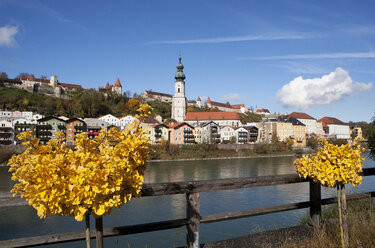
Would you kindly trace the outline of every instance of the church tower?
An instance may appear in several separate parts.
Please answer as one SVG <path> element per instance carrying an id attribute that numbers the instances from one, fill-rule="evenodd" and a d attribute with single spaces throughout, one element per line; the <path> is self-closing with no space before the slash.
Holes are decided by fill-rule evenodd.
<path id="1" fill-rule="evenodd" d="M 183 72 L 184 67 L 181 62 L 181 55 L 179 58 L 179 64 L 175 67 L 177 67 L 177 71 L 175 75 L 175 90 L 174 95 L 172 101 L 172 118 L 176 120 L 178 122 L 182 122 L 184 121 L 186 116 L 187 102 L 185 95 L 185 76 Z"/>

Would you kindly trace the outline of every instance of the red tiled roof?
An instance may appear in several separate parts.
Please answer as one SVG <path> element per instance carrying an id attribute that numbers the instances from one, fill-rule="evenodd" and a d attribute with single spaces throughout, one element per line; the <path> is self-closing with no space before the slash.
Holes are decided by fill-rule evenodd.
<path id="1" fill-rule="evenodd" d="M 108 81 L 105 87 L 105 89 L 110 89 L 110 86 Z"/>
<path id="2" fill-rule="evenodd" d="M 119 79 L 118 77 L 114 85 L 114 86 L 121 87 L 122 87 L 122 86 Z"/>
<path id="3" fill-rule="evenodd" d="M 49 85 L 50 81 L 51 80 L 40 78 L 35 78 L 31 75 L 28 77 L 20 77 L 20 80 L 31 81 L 35 82 L 48 83 Z"/>
<path id="4" fill-rule="evenodd" d="M 259 113 L 270 113 L 268 109 L 256 109 L 256 112 Z"/>
<path id="5" fill-rule="evenodd" d="M 207 103 L 211 103 L 211 101 L 210 96 L 209 98 L 208 96 Z"/>
<path id="6" fill-rule="evenodd" d="M 197 101 L 201 101 L 201 99 L 198 95 Z"/>
<path id="7" fill-rule="evenodd" d="M 319 120 L 318 121 L 318 122 L 322 122 L 322 126 L 325 127 L 327 127 L 328 124 L 345 125 L 345 123 L 338 119 L 333 117 L 324 117 Z"/>
<path id="8" fill-rule="evenodd" d="M 288 118 L 293 117 L 299 119 L 309 119 L 316 120 L 316 119 L 305 113 L 299 112 L 294 112 L 292 113 L 287 115 L 287 117 L 290 117 Z"/>
<path id="9" fill-rule="evenodd" d="M 233 107 L 229 104 L 223 103 L 212 101 L 210 101 L 211 105 L 214 106 L 224 107 L 228 108 L 232 108 Z"/>
<path id="10" fill-rule="evenodd" d="M 186 115 L 185 121 L 194 121 L 213 120 L 240 120 L 240 118 L 237 112 L 187 112 Z"/>
<path id="11" fill-rule="evenodd" d="M 81 85 L 72 84 L 62 83 L 58 82 L 60 83 L 57 84 L 63 87 L 70 88 L 82 88 Z"/>
<path id="12" fill-rule="evenodd" d="M 150 95 L 160 96 L 173 97 L 173 96 L 169 94 L 156 92 L 152 91 L 146 91 L 147 94 Z"/>
<path id="13" fill-rule="evenodd" d="M 234 105 L 231 105 L 233 109 L 241 109 L 241 107 L 245 107 L 245 105 L 243 104 L 238 104 Z"/>
<path id="14" fill-rule="evenodd" d="M 192 128 L 194 128 L 187 123 L 185 122 L 177 122 L 179 123 L 175 123 L 168 126 L 170 128 L 178 128 L 178 127 L 186 125 Z"/>

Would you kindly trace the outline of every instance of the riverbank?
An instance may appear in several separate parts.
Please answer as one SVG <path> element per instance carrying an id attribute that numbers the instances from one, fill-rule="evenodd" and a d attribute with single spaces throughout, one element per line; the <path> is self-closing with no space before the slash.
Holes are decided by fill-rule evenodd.
<path id="1" fill-rule="evenodd" d="M 161 162 L 170 162 L 177 161 L 175 162 L 182 161 L 193 161 L 218 160 L 237 159 L 241 159 L 260 158 L 268 158 L 287 157 L 292 157 L 299 156 L 299 154 L 293 153 L 289 154 L 277 154 L 263 155 L 243 156 L 239 156 L 223 157 L 219 157 L 199 158 L 190 158 L 182 159 L 184 158 L 178 159 L 158 160 L 151 160 L 148 162 L 156 162 L 154 163 Z"/>
<path id="2" fill-rule="evenodd" d="M 10 159 L 13 154 L 19 154 L 23 152 L 25 150 L 23 146 L 21 145 L 13 145 L 9 146 L 0 146 L 0 165 L 6 165 L 7 161 Z"/>
<path id="3" fill-rule="evenodd" d="M 310 154 L 314 151 L 308 148 L 294 148 L 282 142 L 279 142 L 275 144 L 248 144 L 244 145 L 232 144 L 205 144 L 183 145 L 169 145 L 171 144 L 155 145 L 152 148 L 150 159 L 152 161 L 178 161 L 201 160 L 248 158 L 256 157 L 261 158 L 267 157 L 292 156 L 306 154 Z"/>

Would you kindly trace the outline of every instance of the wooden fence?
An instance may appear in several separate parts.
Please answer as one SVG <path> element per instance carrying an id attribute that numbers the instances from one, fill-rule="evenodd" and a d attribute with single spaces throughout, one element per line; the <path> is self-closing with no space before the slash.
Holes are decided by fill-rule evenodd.
<path id="1" fill-rule="evenodd" d="M 302 178 L 295 174 L 290 174 L 286 175 L 269 176 L 229 179 L 209 180 L 186 182 L 144 184 L 142 192 L 142 197 L 167 195 L 178 194 L 185 194 L 187 203 L 186 218 L 134 225 L 107 228 L 103 230 L 103 236 L 108 237 L 146 232 L 162 230 L 186 226 L 187 232 L 187 247 L 199 247 L 200 223 L 209 223 L 273 213 L 305 208 L 310 208 L 311 223 L 316 226 L 320 224 L 321 206 L 337 202 L 337 197 L 321 199 L 321 185 Z M 280 205 L 254 209 L 200 216 L 200 192 L 267 186 L 298 183 L 309 182 L 310 192 L 310 200 L 308 201 Z M 85 240 L 85 231 L 81 232 L 76 232 L 21 238 L 0 241 L 0 247 L 27 247 L 39 245 Z M 27 205 L 25 201 L 21 199 L 15 199 L 8 197 L 0 197 L 0 207 L 11 206 Z M 365 193 L 347 195 L 347 200 L 351 200 L 374 196 L 375 192 L 369 192 Z M 375 168 L 366 168 L 361 175 L 366 176 L 375 175 Z M 95 233 L 92 232 L 90 237 L 95 238 Z"/>

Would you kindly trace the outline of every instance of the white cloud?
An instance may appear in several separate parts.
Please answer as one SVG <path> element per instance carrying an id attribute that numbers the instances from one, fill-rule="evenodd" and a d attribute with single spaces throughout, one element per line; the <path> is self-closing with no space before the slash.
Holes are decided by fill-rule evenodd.
<path id="1" fill-rule="evenodd" d="M 346 96 L 372 89 L 372 83 L 367 84 L 363 83 L 353 82 L 348 72 L 338 66 L 335 71 L 321 77 L 322 78 L 303 79 L 301 76 L 294 79 L 280 89 L 277 94 L 277 98 L 287 107 L 291 107 L 293 106 L 303 110 L 308 108 L 313 105 L 325 105 L 339 100 Z"/>
<path id="2" fill-rule="evenodd" d="M 220 43 L 235 42 L 248 41 L 271 40 L 284 40 L 305 39 L 312 38 L 317 35 L 304 33 L 303 34 L 299 33 L 282 33 L 280 34 L 269 34 L 251 35 L 224 37 L 207 38 L 199 39 L 177 40 L 170 40 L 158 41 L 148 42 L 145 44 L 187 44 L 208 43 Z"/>
<path id="3" fill-rule="evenodd" d="M 8 26 L 0 27 L 0 46 L 13 46 L 17 44 L 14 38 L 14 37 L 18 32 L 18 26 L 16 26 L 6 25 Z"/>
<path id="4" fill-rule="evenodd" d="M 242 100 L 243 99 L 242 96 L 241 96 L 237 93 L 231 93 L 224 96 L 224 98 L 225 101 L 233 102 L 237 102 Z"/>
<path id="5" fill-rule="evenodd" d="M 297 54 L 287 55 L 273 56 L 253 57 L 246 57 L 238 58 L 238 60 L 273 60 L 294 59 L 331 59 L 352 58 L 375 58 L 375 52 L 365 52 L 361 53 L 335 53 L 315 54 L 303 54 L 295 55 Z"/>

